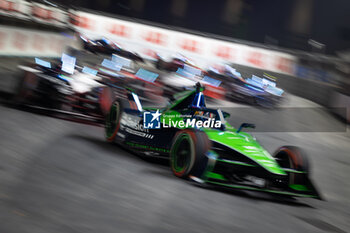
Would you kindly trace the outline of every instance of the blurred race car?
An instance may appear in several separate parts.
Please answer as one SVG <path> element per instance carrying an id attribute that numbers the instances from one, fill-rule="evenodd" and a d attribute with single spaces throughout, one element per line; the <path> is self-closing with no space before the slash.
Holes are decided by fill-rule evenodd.
<path id="1" fill-rule="evenodd" d="M 133 60 L 133 61 L 144 62 L 144 60 L 141 56 L 136 53 L 123 49 L 121 46 L 114 42 L 105 38 L 94 40 L 88 39 L 87 37 L 80 35 L 80 37 L 83 43 L 84 47 L 84 49 L 93 53 L 98 53 L 110 55 L 115 54 Z"/>
<path id="2" fill-rule="evenodd" d="M 166 96 L 170 97 L 176 93 L 185 90 L 194 86 L 198 82 L 199 82 L 206 87 L 204 93 L 207 96 L 211 97 L 215 99 L 224 99 L 226 91 L 221 85 L 221 81 L 210 76 L 207 72 L 196 66 L 191 65 L 187 64 L 183 64 L 182 68 L 177 68 L 176 72 L 173 72 L 162 76 L 162 80 L 164 88 L 164 92 Z"/>
<path id="3" fill-rule="evenodd" d="M 263 79 L 254 75 L 250 78 L 243 78 L 242 75 L 233 68 L 227 65 L 225 65 L 221 70 L 210 68 L 208 71 L 209 76 L 216 78 L 222 82 L 221 86 L 227 90 L 225 96 L 228 100 L 232 101 L 236 101 L 252 105 L 256 105 L 264 107 L 274 107 L 278 105 L 282 100 L 284 91 L 276 86 L 276 82 L 269 76 L 265 75 Z"/>
<path id="4" fill-rule="evenodd" d="M 175 100 L 166 107 L 161 109 L 143 107 L 137 95 L 131 91 L 127 93 L 128 99 L 116 99 L 113 104 L 106 118 L 105 129 L 105 134 L 107 141 L 116 143 L 142 155 L 156 157 L 169 158 L 172 172 L 175 176 L 193 181 L 199 184 L 215 185 L 227 188 L 266 192 L 274 194 L 301 197 L 321 198 L 309 177 L 309 168 L 307 158 L 302 150 L 293 146 L 281 146 L 272 156 L 249 134 L 242 131 L 243 128 L 253 128 L 253 124 L 244 123 L 237 129 L 231 126 L 226 120 L 230 115 L 218 109 L 211 109 L 206 107 L 203 89 L 198 83 L 196 89 L 187 91 L 183 93 L 179 93 Z"/>
<path id="5" fill-rule="evenodd" d="M 76 69 L 74 64 L 68 64 L 52 63 L 36 58 L 36 64 L 20 65 L 18 67 L 22 72 L 21 82 L 19 84 L 18 91 L 14 98 L 15 103 L 20 105 L 41 107 L 50 110 L 61 111 L 61 113 L 77 113 L 74 115 L 82 114 L 86 116 L 96 117 L 96 121 L 101 121 L 108 110 L 112 102 L 116 95 L 109 87 L 108 82 L 101 77 L 96 75 L 97 71 L 88 67 Z"/>
<path id="6" fill-rule="evenodd" d="M 100 65 L 97 65 L 92 68 L 85 66 L 80 68 L 76 63 L 76 58 L 65 54 L 63 54 L 60 62 L 52 63 L 36 58 L 36 63 L 19 67 L 23 72 L 22 80 L 19 86 L 17 95 L 15 97 L 15 103 L 22 105 L 46 108 L 46 110 L 83 117 L 94 117 L 95 122 L 104 122 L 104 117 L 108 112 L 113 100 L 118 96 L 124 96 L 123 87 L 127 86 L 135 91 L 146 99 L 156 102 L 162 94 L 162 89 L 155 81 L 159 75 L 144 69 L 132 66 L 132 61 L 113 54 L 112 60 L 104 59 Z"/>
<path id="7" fill-rule="evenodd" d="M 162 70 L 164 70 L 172 72 L 176 72 L 179 68 L 182 69 L 184 68 L 184 65 L 187 65 L 195 67 L 197 66 L 191 60 L 184 56 L 180 54 L 176 54 L 172 57 L 170 61 L 165 60 L 163 57 L 158 54 L 155 54 L 156 62 L 155 64 L 157 69 Z"/>
<path id="8" fill-rule="evenodd" d="M 105 59 L 100 66 L 95 67 L 99 72 L 99 74 L 109 78 L 114 81 L 112 82 L 119 86 L 126 86 L 132 89 L 144 100 L 155 102 L 161 102 L 165 101 L 163 97 L 163 85 L 159 78 L 159 74 L 155 70 L 150 71 L 151 66 L 146 69 L 129 59 L 124 58 L 113 54 L 112 56 L 112 60 Z M 119 64 L 121 67 L 116 69 L 114 68 L 115 64 Z"/>

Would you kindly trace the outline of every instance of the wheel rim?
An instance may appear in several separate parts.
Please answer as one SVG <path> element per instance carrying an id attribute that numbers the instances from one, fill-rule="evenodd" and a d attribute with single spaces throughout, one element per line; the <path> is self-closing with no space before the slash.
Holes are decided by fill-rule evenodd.
<path id="1" fill-rule="evenodd" d="M 288 152 L 286 152 L 282 150 L 282 151 L 279 152 L 280 154 L 276 156 L 276 159 L 281 167 L 284 168 L 289 168 L 294 169 L 293 163 L 292 163 L 290 158 L 287 153 Z"/>
<path id="2" fill-rule="evenodd" d="M 278 160 L 279 164 L 282 168 L 286 168 L 295 169 L 295 168 L 291 159 L 289 155 L 288 157 L 288 152 L 284 149 L 282 149 L 276 157 L 276 160 Z M 296 175 L 292 173 L 288 173 L 288 179 L 290 184 L 294 183 L 295 176 Z"/>
<path id="3" fill-rule="evenodd" d="M 192 151 L 191 150 L 191 146 L 190 139 L 188 135 L 182 135 L 176 142 L 174 146 L 174 149 L 172 153 L 172 166 L 173 170 L 176 175 L 183 175 L 189 167 L 191 156 Z"/>

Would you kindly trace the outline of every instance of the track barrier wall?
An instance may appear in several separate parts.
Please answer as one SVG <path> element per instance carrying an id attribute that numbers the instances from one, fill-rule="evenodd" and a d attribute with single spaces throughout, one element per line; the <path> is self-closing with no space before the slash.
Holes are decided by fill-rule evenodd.
<path id="1" fill-rule="evenodd" d="M 234 63 L 251 67 L 273 71 L 280 73 L 294 74 L 294 69 L 297 59 L 295 56 L 285 53 L 225 41 L 163 28 L 143 24 L 94 14 L 80 11 L 70 11 L 71 18 L 70 22 L 72 27 L 77 31 L 88 37 L 95 38 L 99 38 L 104 37 L 112 40 L 129 50 L 135 51 L 144 56 L 152 57 L 154 53 L 158 53 L 162 56 L 169 57 L 177 53 L 187 56 L 200 66 L 205 66 L 223 62 L 230 63 Z"/>

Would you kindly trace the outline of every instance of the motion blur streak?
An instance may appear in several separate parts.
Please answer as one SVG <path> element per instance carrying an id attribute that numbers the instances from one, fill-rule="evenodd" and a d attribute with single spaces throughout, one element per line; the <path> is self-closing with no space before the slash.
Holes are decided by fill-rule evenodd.
<path id="1" fill-rule="evenodd" d="M 100 1 L 0 0 L 0 233 L 16 233 L 177 232 L 350 232 L 349 212 L 350 200 L 350 130 L 350 86 L 349 19 L 350 3 L 345 1 L 307 0 L 267 1 L 233 0 L 208 1 L 198 0 L 138 0 Z M 185 119 L 221 121 L 222 127 L 201 129 L 194 127 L 185 129 L 161 125 L 156 129 L 144 127 L 144 112 L 153 113 L 154 120 L 172 120 L 176 123 Z"/>

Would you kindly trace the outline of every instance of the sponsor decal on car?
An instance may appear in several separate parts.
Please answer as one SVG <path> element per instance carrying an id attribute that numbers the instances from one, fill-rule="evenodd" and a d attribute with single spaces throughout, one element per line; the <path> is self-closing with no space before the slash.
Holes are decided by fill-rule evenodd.
<path id="1" fill-rule="evenodd" d="M 121 123 L 120 127 L 128 133 L 131 134 L 142 137 L 150 139 L 153 139 L 155 135 L 149 134 L 149 130 L 146 128 L 144 128 L 144 125 L 139 123 L 137 119 L 127 114 L 126 114 L 122 116 Z"/>
<path id="2" fill-rule="evenodd" d="M 161 112 L 160 114 L 158 109 L 156 112 L 144 112 L 144 128 L 147 129 L 160 129 L 160 120 Z"/>
<path id="3" fill-rule="evenodd" d="M 162 123 L 164 128 L 178 127 L 181 128 L 221 128 L 222 121 L 216 120 L 212 115 L 203 114 L 203 111 L 197 111 L 192 115 L 168 115 L 161 120 L 160 116 L 162 115 L 158 110 L 155 112 L 144 112 L 144 122 L 143 129 L 160 129 Z"/>
<path id="4" fill-rule="evenodd" d="M 189 119 L 177 121 L 174 121 L 170 119 L 167 120 L 163 119 L 162 123 L 164 128 L 176 127 L 185 128 L 220 128 L 221 126 L 221 121 L 217 121 L 214 119 L 199 120 L 195 119 Z"/>

